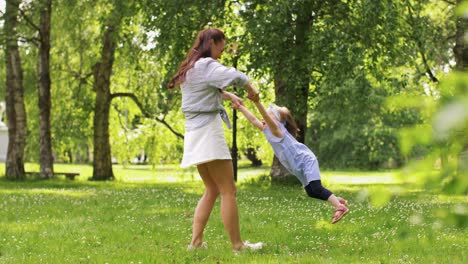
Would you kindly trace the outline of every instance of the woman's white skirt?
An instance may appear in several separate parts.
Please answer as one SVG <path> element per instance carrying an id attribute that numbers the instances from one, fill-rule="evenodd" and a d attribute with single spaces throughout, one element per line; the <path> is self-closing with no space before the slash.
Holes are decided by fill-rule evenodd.
<path id="1" fill-rule="evenodd" d="M 182 161 L 180 167 L 183 168 L 204 163 L 215 160 L 232 160 L 231 155 L 226 142 L 222 122 L 220 115 L 216 115 L 216 118 L 207 125 L 192 131 L 186 132 L 184 138 L 184 152 Z"/>

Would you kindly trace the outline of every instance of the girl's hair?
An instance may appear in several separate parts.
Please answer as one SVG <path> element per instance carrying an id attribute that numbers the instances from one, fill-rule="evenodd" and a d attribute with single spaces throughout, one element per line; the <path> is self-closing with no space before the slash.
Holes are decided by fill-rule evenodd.
<path id="1" fill-rule="evenodd" d="M 282 120 L 281 121 L 285 122 L 285 128 L 287 129 L 289 133 L 295 137 L 297 137 L 298 132 L 300 131 L 289 109 L 285 107 L 282 107 L 280 113 L 281 118 Z"/>
<path id="2" fill-rule="evenodd" d="M 185 60 L 181 63 L 177 72 L 172 78 L 169 83 L 169 89 L 171 89 L 185 81 L 186 73 L 193 67 L 195 63 L 198 59 L 207 57 L 211 57 L 211 47 L 210 40 L 212 39 L 216 44 L 225 39 L 224 33 L 220 30 L 216 28 L 209 28 L 199 32 L 192 46 L 188 52 Z"/>

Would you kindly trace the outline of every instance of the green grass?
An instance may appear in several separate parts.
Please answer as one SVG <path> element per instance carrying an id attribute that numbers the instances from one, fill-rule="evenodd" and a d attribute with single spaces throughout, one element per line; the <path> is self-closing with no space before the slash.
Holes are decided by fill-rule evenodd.
<path id="1" fill-rule="evenodd" d="M 194 170 L 180 170 L 173 166 L 160 166 L 152 170 L 145 166 L 115 167 L 116 182 L 91 182 L 86 180 L 92 174 L 92 167 L 85 165 L 60 165 L 55 166 L 56 171 L 80 171 L 81 175 L 75 182 L 60 178 L 48 181 L 32 179 L 22 182 L 10 182 L 0 178 L 0 263 L 365 263 L 468 263 L 468 233 L 466 223 L 467 196 L 445 196 L 435 193 L 421 191 L 417 186 L 406 182 L 394 172 L 336 172 L 324 171 L 323 179 L 329 189 L 349 200 L 351 212 L 340 222 L 331 226 L 332 208 L 328 203 L 308 198 L 299 185 L 272 185 L 263 175 L 268 172 L 268 168 L 251 169 L 244 167 L 239 171 L 238 196 L 242 237 L 253 242 L 262 241 L 267 245 L 259 252 L 247 252 L 237 255 L 233 254 L 221 221 L 218 201 L 204 235 L 210 249 L 187 253 L 186 247 L 190 239 L 193 210 L 203 190 L 203 186 Z M 391 190 L 394 194 L 388 202 L 376 208 L 370 199 L 374 191 Z M 462 222 L 443 222 L 443 213 L 462 210 Z M 27 164 L 28 170 L 38 169 L 37 165 Z M 0 164 L 0 175 L 4 170 L 4 164 Z"/>

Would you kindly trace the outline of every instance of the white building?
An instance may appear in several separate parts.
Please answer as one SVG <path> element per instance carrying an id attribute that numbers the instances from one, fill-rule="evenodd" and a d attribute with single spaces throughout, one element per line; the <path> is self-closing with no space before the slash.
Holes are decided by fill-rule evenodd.
<path id="1" fill-rule="evenodd" d="M 5 162 L 6 160 L 8 145 L 8 129 L 6 125 L 2 122 L 3 113 L 5 110 L 5 104 L 4 102 L 0 102 L 0 162 Z"/>

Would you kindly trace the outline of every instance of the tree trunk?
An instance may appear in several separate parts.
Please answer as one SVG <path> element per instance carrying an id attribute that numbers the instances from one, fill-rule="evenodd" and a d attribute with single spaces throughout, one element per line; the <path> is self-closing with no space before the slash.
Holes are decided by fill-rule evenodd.
<path id="1" fill-rule="evenodd" d="M 300 131 L 298 132 L 297 139 L 300 142 L 305 143 L 305 139 L 307 126 L 308 102 L 310 79 L 311 72 L 308 66 L 309 62 L 306 56 L 302 55 L 307 51 L 307 36 L 312 24 L 312 19 L 311 15 L 312 11 L 312 4 L 305 3 L 303 9 L 298 14 L 296 22 L 295 35 L 295 40 L 293 54 L 293 64 L 289 66 L 291 67 L 290 72 L 295 74 L 294 78 L 295 82 L 294 84 L 287 84 L 287 93 L 294 95 L 291 102 L 292 104 L 290 109 Z"/>
<path id="2" fill-rule="evenodd" d="M 278 158 L 274 154 L 273 161 L 271 167 L 270 174 L 272 181 L 279 182 L 289 181 L 295 177 L 279 162 Z"/>
<path id="3" fill-rule="evenodd" d="M 455 57 L 456 65 L 456 70 L 463 72 L 466 72 L 468 69 L 468 43 L 466 43 L 465 38 L 466 37 L 465 32 L 468 27 L 468 19 L 466 15 L 462 15 L 457 19 L 456 28 L 456 44 L 453 49 Z M 458 157 L 459 162 L 458 163 L 458 171 L 460 174 L 467 173 L 468 169 L 466 162 L 468 159 L 468 142 L 463 142 L 463 149 L 460 153 Z M 457 0 L 457 8 L 461 5 L 462 0 Z"/>
<path id="4" fill-rule="evenodd" d="M 43 0 L 41 8 L 40 34 L 39 49 L 39 56 L 37 68 L 39 81 L 38 84 L 38 94 L 40 126 L 39 136 L 40 140 L 40 178 L 51 178 L 54 176 L 53 171 L 53 161 L 51 137 L 50 110 L 51 108 L 51 94 L 50 87 L 51 89 L 50 66 L 50 34 L 51 10 L 52 0 Z"/>
<path id="5" fill-rule="evenodd" d="M 453 49 L 455 57 L 456 65 L 456 69 L 462 71 L 468 71 L 468 45 L 464 42 L 465 35 L 465 31 L 468 27 L 468 19 L 466 16 L 462 16 L 457 19 L 456 26 L 456 44 Z M 457 0 L 457 7 L 461 6 L 461 0 Z"/>
<path id="6" fill-rule="evenodd" d="M 8 145 L 6 165 L 6 179 L 19 180 L 25 178 L 24 161 L 24 152 L 26 136 L 26 114 L 24 101 L 23 73 L 18 44 L 18 38 L 16 30 L 18 24 L 19 0 L 7 0 L 4 18 L 4 29 L 6 40 L 5 50 L 6 64 L 6 110 L 7 116 L 9 141 Z"/>
<path id="7" fill-rule="evenodd" d="M 118 27 L 120 23 L 120 16 L 114 14 L 115 10 L 110 15 L 104 35 L 101 56 L 101 62 L 96 64 L 93 69 L 94 79 L 94 88 L 96 95 L 94 113 L 94 149 L 93 172 L 92 180 L 113 180 L 114 176 L 112 168 L 112 164 L 111 151 L 109 139 L 109 115 L 111 102 L 112 98 L 110 90 L 110 82 L 118 33 Z"/>
<path id="8" fill-rule="evenodd" d="M 307 39 L 307 34 L 310 29 L 312 22 L 312 4 L 304 4 L 304 8 L 297 14 L 297 18 L 294 24 L 294 39 L 290 39 L 291 45 L 291 56 L 288 63 L 280 62 L 277 66 L 274 77 L 275 90 L 275 94 L 278 104 L 286 106 L 291 112 L 298 126 L 299 130 L 297 137 L 298 142 L 305 143 L 305 134 L 307 126 L 308 101 L 310 78 L 310 71 L 307 67 L 308 63 L 306 60 L 307 56 L 303 56 L 303 53 L 307 51 L 306 41 Z M 275 156 L 270 174 L 273 180 L 283 180 L 292 176 L 278 161 Z"/>
<path id="9" fill-rule="evenodd" d="M 262 166 L 263 162 L 257 156 L 257 149 L 252 147 L 249 147 L 245 153 L 244 153 L 247 158 L 248 159 L 249 159 L 254 167 L 258 167 Z"/>
<path id="10" fill-rule="evenodd" d="M 289 172 L 279 161 L 275 155 L 273 158 L 272 166 L 270 171 L 270 175 L 273 181 L 282 181 L 288 178 L 292 178 L 293 177 Z M 285 83 L 281 77 L 280 78 L 278 73 L 274 76 L 275 96 L 277 99 L 278 97 L 278 103 L 282 105 L 287 105 L 292 104 L 291 102 L 283 101 L 282 102 L 280 98 L 285 98 L 285 94 L 288 92 Z M 289 106 L 288 109 L 292 109 Z"/>

